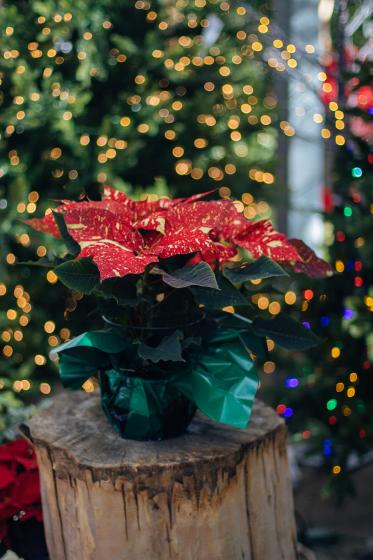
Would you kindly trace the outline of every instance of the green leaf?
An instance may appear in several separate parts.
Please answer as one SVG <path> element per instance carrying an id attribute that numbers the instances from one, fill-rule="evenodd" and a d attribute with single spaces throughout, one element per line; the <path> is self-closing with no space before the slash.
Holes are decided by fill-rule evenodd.
<path id="1" fill-rule="evenodd" d="M 113 299 L 103 299 L 98 302 L 96 310 L 106 323 L 112 326 L 116 326 L 127 327 L 129 319 L 129 306 L 124 306 L 118 303 Z M 96 294 L 96 290 L 94 293 Z"/>
<path id="2" fill-rule="evenodd" d="M 236 313 L 221 313 L 218 317 L 218 321 L 222 329 L 230 328 L 239 333 L 239 337 L 244 346 L 256 355 L 263 359 L 267 359 L 268 350 L 265 336 L 261 336 L 257 335 L 251 325 L 252 323 L 252 319 Z"/>
<path id="3" fill-rule="evenodd" d="M 58 228 L 60 232 L 62 238 L 69 252 L 72 256 L 76 256 L 80 251 L 80 246 L 73 238 L 69 233 L 67 228 L 63 214 L 58 212 L 52 211 Z"/>
<path id="4" fill-rule="evenodd" d="M 98 286 L 100 278 L 99 277 L 99 272 L 95 264 L 89 259 L 84 258 L 79 260 L 70 260 L 54 268 L 54 271 L 65 286 L 72 290 L 85 294 L 89 294 Z"/>
<path id="5" fill-rule="evenodd" d="M 163 275 L 162 278 L 165 283 L 175 288 L 183 288 L 191 286 L 199 286 L 219 290 L 215 275 L 210 266 L 206 262 L 202 262 L 195 265 L 188 265 L 169 273 L 157 267 L 152 269 L 152 273 Z"/>
<path id="6" fill-rule="evenodd" d="M 137 277 L 133 275 L 129 275 L 124 278 L 110 278 L 102 282 L 95 293 L 103 298 L 108 300 L 112 299 L 119 305 L 125 305 L 134 306 L 138 304 L 141 298 L 137 294 L 136 285 Z"/>
<path id="7" fill-rule="evenodd" d="M 202 343 L 202 339 L 201 336 L 189 336 L 191 337 L 184 338 L 182 341 L 182 346 L 183 350 L 189 349 L 192 348 L 200 347 Z"/>
<path id="8" fill-rule="evenodd" d="M 260 336 L 265 336 L 270 338 L 281 346 L 289 350 L 305 350 L 314 347 L 322 341 L 308 328 L 288 315 L 282 313 L 270 319 L 266 319 L 259 317 L 253 320 L 252 326 L 255 333 Z"/>
<path id="9" fill-rule="evenodd" d="M 66 262 L 62 259 L 59 259 L 59 261 L 53 261 L 47 258 L 43 257 L 44 258 L 41 258 L 37 261 L 20 261 L 16 263 L 19 265 L 29 266 L 40 267 L 49 268 L 49 269 L 57 266 L 63 262 Z"/>
<path id="10" fill-rule="evenodd" d="M 185 361 L 182 356 L 182 348 L 181 344 L 182 332 L 177 330 L 170 335 L 163 338 L 158 346 L 154 347 L 148 345 L 143 342 L 139 344 L 138 351 L 138 355 L 143 359 L 152 361 L 153 363 L 157 363 L 160 361 L 172 361 L 176 362 L 181 361 Z"/>
<path id="11" fill-rule="evenodd" d="M 258 260 L 253 263 L 246 264 L 240 267 L 234 268 L 225 268 L 223 274 L 228 280 L 234 284 L 242 283 L 254 279 L 262 279 L 275 277 L 288 276 L 285 270 L 280 265 L 263 255 Z"/>
<path id="12" fill-rule="evenodd" d="M 247 325 L 244 331 L 240 332 L 239 337 L 244 345 L 246 347 L 254 354 L 262 359 L 266 359 L 268 355 L 268 350 L 265 336 L 258 336 L 251 327 Z"/>
<path id="13" fill-rule="evenodd" d="M 252 307 L 252 306 L 248 299 L 244 297 L 238 289 L 233 287 L 228 281 L 221 277 L 218 284 L 219 290 L 209 288 L 197 287 L 190 288 L 193 294 L 197 303 L 202 304 L 211 309 L 220 309 L 229 306 L 239 306 Z"/>

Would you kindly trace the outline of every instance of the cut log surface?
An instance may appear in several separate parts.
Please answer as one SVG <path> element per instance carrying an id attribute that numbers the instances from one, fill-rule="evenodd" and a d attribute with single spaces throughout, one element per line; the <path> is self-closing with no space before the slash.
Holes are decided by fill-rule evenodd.
<path id="1" fill-rule="evenodd" d="M 247 432 L 219 424 L 198 414 L 184 436 L 157 442 L 139 442 L 120 438 L 109 424 L 100 407 L 98 396 L 79 392 L 65 392 L 50 400 L 50 405 L 40 411 L 21 429 L 34 445 L 39 463 L 46 537 L 51 560 L 296 560 L 296 539 L 292 496 L 286 449 L 286 426 L 272 409 L 257 400 Z"/>

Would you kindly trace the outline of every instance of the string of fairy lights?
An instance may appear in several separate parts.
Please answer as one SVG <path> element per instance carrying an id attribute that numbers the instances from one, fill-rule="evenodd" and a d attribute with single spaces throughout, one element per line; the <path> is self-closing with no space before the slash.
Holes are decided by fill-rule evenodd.
<path id="1" fill-rule="evenodd" d="M 161 134 L 168 143 L 176 176 L 184 176 L 202 184 L 207 178 L 216 182 L 221 197 L 234 197 L 230 183 L 238 171 L 234 160 L 219 164 L 229 150 L 229 156 L 244 160 L 250 155 L 246 139 L 248 127 L 262 127 L 256 137 L 263 149 L 274 137 L 265 132 L 267 128 L 291 138 L 297 132 L 290 118 L 277 123 L 275 115 L 277 102 L 274 93 L 266 92 L 263 101 L 264 113 L 258 110 L 259 98 L 253 83 L 238 83 L 236 76 L 240 66 L 250 61 L 264 62 L 271 70 L 302 79 L 299 61 L 305 55 L 317 65 L 318 55 L 313 44 L 297 45 L 281 36 L 269 17 L 259 14 L 255 31 L 248 31 L 247 21 L 254 16 L 247 5 L 234 5 L 224 1 L 218 4 L 222 17 L 233 14 L 243 21 L 235 33 L 236 50 L 229 60 L 218 43 L 203 49 L 203 33 L 212 26 L 211 19 L 198 13 L 208 5 L 207 0 L 193 0 L 190 12 L 182 13 L 188 5 L 187 0 L 178 0 L 168 14 L 168 20 L 153 9 L 150 2 L 137 0 L 133 9 L 145 12 L 147 21 L 156 26 L 159 32 L 169 33 L 175 23 L 183 22 L 189 30 L 200 30 L 200 34 L 175 36 L 170 44 L 155 45 L 150 57 L 168 71 L 184 77 L 184 83 L 196 72 L 209 71 L 209 79 L 203 83 L 204 96 L 219 94 L 220 103 L 207 112 L 194 114 L 196 121 L 206 133 L 193 137 L 193 157 L 179 138 L 178 126 L 179 116 L 191 108 L 184 85 L 180 84 L 175 95 L 169 90 L 167 82 L 150 84 L 151 78 L 143 69 L 134 76 L 133 91 L 123 102 L 123 112 L 115 116 L 115 135 L 91 129 L 80 130 L 76 140 L 81 150 L 88 150 L 97 165 L 96 179 L 100 184 L 112 179 L 106 168 L 129 151 L 138 138 Z M 71 25 L 75 16 L 71 11 L 37 16 L 38 38 L 28 42 L 26 54 L 11 43 L 16 28 L 10 24 L 5 27 L 1 56 L 17 77 L 33 73 L 32 60 L 39 60 L 43 67 L 41 78 L 47 85 L 26 93 L 15 90 L 11 108 L 5 112 L 6 121 L 2 140 L 9 143 L 14 135 L 22 134 L 28 119 L 34 119 L 46 97 L 58 102 L 60 122 L 72 123 L 77 116 L 78 94 L 54 76 L 74 50 L 78 65 L 88 64 L 95 34 L 89 30 L 83 30 L 73 46 L 67 39 L 56 45 L 48 41 L 57 25 Z M 19 284 L 12 288 L 14 303 L 5 313 L 8 324 L 1 332 L 2 354 L 7 360 L 21 354 L 17 349 L 32 318 L 32 301 L 25 285 Z M 313 289 L 307 288 L 300 294 L 294 289 L 287 290 L 282 297 L 257 293 L 252 296 L 253 303 L 273 316 L 296 305 L 305 313 L 314 297 Z M 320 126 L 320 137 L 342 148 L 346 143 L 345 115 L 336 101 L 331 100 L 326 114 L 314 113 L 311 119 Z M 63 146 L 50 146 L 46 159 L 53 164 L 51 171 L 52 179 L 74 182 L 81 178 L 80 170 L 75 168 L 65 169 L 61 162 L 64 157 Z M 245 191 L 236 202 L 238 210 L 251 220 L 271 216 L 270 205 Z M 17 218 L 24 218 L 46 209 L 39 190 L 35 189 L 27 194 L 27 200 L 18 200 L 15 205 Z M 55 347 L 72 335 L 67 327 L 57 327 L 56 322 L 48 318 L 42 326 L 49 348 Z M 276 175 L 272 172 L 255 164 L 247 168 L 247 178 L 254 184 L 276 187 Z M 8 161 L 0 167 L 0 177 L 4 177 L 10 169 L 23 171 L 26 165 L 20 152 L 13 147 L 7 154 Z M 33 248 L 37 258 L 48 255 L 47 247 L 41 243 L 35 247 L 28 232 L 17 233 L 16 241 L 20 246 Z M 350 400 L 355 396 L 359 375 L 350 371 L 348 385 L 337 381 L 335 388 L 337 394 L 344 392 Z M 126 66 L 130 56 L 119 47 L 109 50 L 110 64 Z M 332 88 L 326 72 L 320 69 L 316 76 L 323 94 L 331 94 Z M 18 393 L 31 390 L 33 379 L 18 379 L 13 382 L 13 390 Z M 355 287 L 362 287 L 361 261 L 355 261 Z M 278 368 L 275 359 L 269 359 L 263 365 L 264 373 L 271 374 Z M 93 63 L 86 72 L 90 78 L 100 78 L 101 68 Z M 47 355 L 36 352 L 33 363 L 37 367 L 46 365 Z M 294 411 L 281 402 L 276 410 L 288 419 Z M 4 257 L 8 266 L 17 265 L 17 255 L 9 250 Z M 42 395 L 49 395 L 52 389 L 51 383 L 41 381 L 38 388 Z M 298 387 L 300 380 L 294 375 L 285 381 L 289 390 Z M 333 397 L 326 402 L 327 411 L 333 412 L 337 406 L 337 399 Z M 334 344 L 330 349 L 330 357 L 337 359 L 342 350 Z M 53 285 L 59 280 L 51 270 L 46 273 L 47 282 Z M 209 149 L 217 161 L 212 164 L 201 156 Z M 100 21 L 101 28 L 110 33 L 112 22 L 108 19 Z M 0 297 L 8 295 L 10 289 L 5 281 L 0 286 Z M 364 296 L 364 304 L 373 312 L 373 297 Z M 221 146 L 212 133 L 224 135 L 227 146 Z M 346 264 L 338 259 L 334 264 L 337 272 L 343 272 Z M 359 167 L 353 167 L 352 178 L 359 178 L 364 171 Z M 352 206 L 346 205 L 343 212 L 346 218 L 352 217 Z M 335 235 L 338 242 L 344 242 L 344 232 L 338 230 Z M 344 404 L 341 412 L 346 417 L 351 414 L 351 408 Z M 355 240 L 356 248 L 366 243 L 362 237 Z M 5 210 L 9 201 L 2 198 L 0 208 Z M 0 74 L 0 83 L 8 78 L 6 70 Z M 273 341 L 268 341 L 269 352 L 276 350 Z M 306 429 L 301 436 L 307 440 L 311 433 Z M 335 415 L 331 414 L 329 421 L 333 425 Z M 215 71 L 215 79 L 211 78 L 211 70 Z M 333 467 L 335 475 L 339 465 Z"/>
<path id="2" fill-rule="evenodd" d="M 271 29 L 270 18 L 262 15 L 257 26 L 257 33 L 248 34 L 244 29 L 236 31 L 237 44 L 244 43 L 243 55 L 233 55 L 230 66 L 218 47 L 212 47 L 209 54 L 202 56 L 182 56 L 177 60 L 170 57 L 164 51 L 157 49 L 152 50 L 152 57 L 163 60 L 164 66 L 177 72 L 189 73 L 188 66 L 200 67 L 215 65 L 220 76 L 229 78 L 232 72 L 231 65 L 240 65 L 257 53 L 261 53 L 266 46 L 264 37 Z M 275 38 L 272 42 L 273 47 L 279 52 L 281 63 L 271 56 L 267 61 L 267 65 L 279 72 L 292 70 L 298 66 L 297 58 L 298 48 L 292 43 L 285 44 L 283 39 Z M 96 140 L 97 146 L 106 149 L 97 154 L 97 160 L 102 166 L 109 160 L 116 158 L 119 150 L 125 150 L 128 146 L 127 141 L 100 135 Z M 243 94 L 248 96 L 247 101 L 241 104 L 238 112 L 247 115 L 247 122 L 251 125 L 256 125 L 259 121 L 264 127 L 272 124 L 272 116 L 265 114 L 259 117 L 251 113 L 258 100 L 253 93 L 253 87 L 249 84 L 243 87 Z M 64 64 L 64 58 L 54 47 L 43 51 L 38 41 L 30 41 L 27 46 L 31 58 L 36 59 L 41 58 L 57 66 Z M 66 109 L 62 113 L 62 119 L 69 122 L 73 117 L 72 107 L 76 100 L 73 94 L 62 88 L 60 82 L 53 82 L 51 95 L 66 102 Z M 15 123 L 9 123 L 5 128 L 5 135 L 11 136 L 15 131 L 15 126 L 26 118 L 25 98 L 21 95 L 16 95 L 12 101 L 19 107 L 15 114 Z M 175 164 L 176 173 L 182 175 L 190 174 L 192 179 L 199 180 L 204 176 L 203 170 L 193 168 L 190 161 L 182 160 Z M 230 134 L 232 142 L 239 142 L 242 138 L 242 133 L 238 130 L 242 116 L 238 114 L 228 119 L 227 126 L 233 130 Z M 171 94 L 166 90 L 145 98 L 145 104 L 155 107 L 161 103 L 170 100 Z M 235 102 L 236 91 L 232 83 L 225 83 L 221 88 L 225 103 Z M 337 105 L 334 101 L 329 106 L 335 117 L 335 128 L 340 131 L 344 129 L 343 112 L 339 110 Z M 86 31 L 82 35 L 83 45 L 76 54 L 79 61 L 84 61 L 88 57 L 83 44 L 93 41 L 93 33 Z M 135 9 L 148 11 L 147 19 L 152 22 L 158 17 L 147 2 L 135 2 Z M 74 15 L 69 12 L 64 14 L 55 14 L 52 18 L 54 23 L 67 23 L 72 21 Z M 210 127 L 216 126 L 218 120 L 212 115 L 198 115 L 197 120 Z M 190 17 L 186 25 L 191 28 L 198 26 L 208 28 L 209 20 L 205 18 L 200 20 Z M 159 116 L 167 123 L 171 124 L 175 122 L 175 117 L 169 109 L 159 109 Z M 37 21 L 40 25 L 42 35 L 48 36 L 51 32 L 45 16 L 38 16 Z M 295 132 L 294 127 L 286 121 L 280 121 L 280 130 L 287 136 L 293 136 Z M 185 49 L 191 48 L 196 41 L 184 35 L 178 38 L 178 44 Z M 332 91 L 325 72 L 319 72 L 318 79 L 323 83 L 322 88 L 325 93 Z M 21 53 L 16 49 L 5 49 L 3 53 L 3 58 L 17 60 Z M 128 57 L 114 48 L 110 53 L 117 63 L 125 63 Z M 218 181 L 223 180 L 224 172 L 210 167 L 209 176 Z M 126 100 L 131 107 L 137 107 L 142 100 L 140 95 L 134 94 Z M 147 134 L 151 131 L 148 123 L 139 123 L 136 128 L 139 134 Z M 10 165 L 19 165 L 19 155 L 13 149 L 9 154 Z M 133 82 L 140 87 L 148 79 L 144 74 L 137 74 Z M 183 101 L 177 100 L 171 103 L 172 112 L 177 112 L 183 109 Z M 51 150 L 50 158 L 57 161 L 62 155 L 61 149 L 57 147 Z M 80 139 L 81 146 L 88 146 L 91 141 L 91 135 L 85 132 Z M 172 151 L 175 158 L 182 158 L 184 147 L 173 146 Z M 324 125 L 320 133 L 325 140 L 333 136 L 332 131 Z M 53 67 L 49 66 L 44 67 L 43 78 L 48 80 L 53 74 Z M 125 116 L 119 120 L 122 127 L 131 127 L 131 117 Z M 176 139 L 176 133 L 173 129 L 165 131 L 164 136 L 171 141 Z M 315 46 L 308 44 L 303 47 L 303 52 L 309 55 L 315 53 Z M 235 11 L 245 21 L 247 9 L 240 5 Z M 36 103 L 40 100 L 40 92 L 36 91 L 30 94 L 30 101 Z M 23 74 L 29 70 L 23 63 L 16 67 L 16 73 Z M 345 138 L 340 133 L 335 136 L 335 142 L 339 145 L 345 144 Z M 216 86 L 210 81 L 204 84 L 205 91 L 213 91 Z M 160 30 L 165 31 L 170 27 L 166 21 L 160 21 L 158 25 Z M 219 6 L 223 13 L 230 9 L 229 3 L 223 1 Z M 195 139 L 196 147 L 201 149 L 205 148 L 204 139 Z M 5 35 L 10 38 L 14 32 L 13 26 L 6 26 Z M 274 108 L 276 100 L 267 96 L 267 107 Z M 107 178 L 104 171 L 97 175 L 98 182 L 104 182 Z M 325 117 L 316 113 L 313 117 L 316 122 L 321 124 Z M 111 22 L 107 20 L 102 22 L 103 29 L 111 29 Z M 70 179 L 74 180 L 77 176 L 76 170 L 70 170 Z M 89 72 L 94 77 L 99 70 L 93 66 Z M 207 2 L 198 2 L 194 4 L 198 8 L 205 6 Z M 265 178 L 270 185 L 275 180 L 266 174 Z M 255 170 L 251 170 L 251 179 L 255 180 Z M 56 169 L 54 175 L 58 178 L 61 170 Z M 242 146 L 238 146 L 238 152 L 242 151 Z"/>

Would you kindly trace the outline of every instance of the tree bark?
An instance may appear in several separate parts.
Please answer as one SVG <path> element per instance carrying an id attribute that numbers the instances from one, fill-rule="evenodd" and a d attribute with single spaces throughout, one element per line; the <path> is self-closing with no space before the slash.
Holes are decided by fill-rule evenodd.
<path id="1" fill-rule="evenodd" d="M 21 427 L 23 434 L 33 443 L 39 463 L 46 537 L 51 560 L 296 560 L 296 538 L 291 487 L 287 460 L 285 423 L 271 409 L 257 400 L 247 432 L 211 421 L 199 413 L 184 436 L 157 442 L 140 442 L 122 439 L 114 432 L 101 411 L 98 395 L 64 392 Z"/>

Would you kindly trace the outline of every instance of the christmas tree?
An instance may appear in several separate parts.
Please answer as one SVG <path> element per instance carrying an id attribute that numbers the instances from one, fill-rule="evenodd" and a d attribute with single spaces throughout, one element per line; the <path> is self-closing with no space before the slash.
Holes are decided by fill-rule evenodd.
<path id="1" fill-rule="evenodd" d="M 0 191 L 1 238 L 0 255 L 0 331 L 3 359 L 0 366 L 2 397 L 0 413 L 17 395 L 28 401 L 35 393 L 50 394 L 54 369 L 48 358 L 48 351 L 79 329 L 79 313 L 71 313 L 78 307 L 84 313 L 78 294 L 69 301 L 53 272 L 19 264 L 47 255 L 42 236 L 32 235 L 23 220 L 43 213 L 56 199 L 98 196 L 100 183 L 111 183 L 124 190 L 154 186 L 151 191 L 163 195 L 167 190 L 179 194 L 218 188 L 223 196 L 244 193 L 245 212 L 251 217 L 269 214 L 267 202 L 255 201 L 246 191 L 262 198 L 262 188 L 274 184 L 273 164 L 278 130 L 274 126 L 276 100 L 261 59 L 262 39 L 268 31 L 269 19 L 265 15 L 259 19 L 242 6 L 231 8 L 228 3 L 202 0 L 170 2 L 113 0 L 27 1 L 4 2 L 0 14 L 2 36 L 0 172 L 2 180 Z M 266 4 L 257 2 L 257 7 L 268 13 Z"/>
<path id="2" fill-rule="evenodd" d="M 278 411 L 289 419 L 289 426 L 294 431 L 296 439 L 308 441 L 308 450 L 321 457 L 330 475 L 326 490 L 342 498 L 352 490 L 349 474 L 361 463 L 361 456 L 371 448 L 373 440 L 373 342 L 371 331 L 373 304 L 373 276 L 371 238 L 373 229 L 372 160 L 371 147 L 373 136 L 371 116 L 373 109 L 373 91 L 371 85 L 371 64 L 367 57 L 364 34 L 359 27 L 347 43 L 342 22 L 349 15 L 344 13 L 333 19 L 334 43 L 343 45 L 342 53 L 330 55 L 326 64 L 321 95 L 326 107 L 327 120 L 321 134 L 336 144 L 330 188 L 325 189 L 325 212 L 324 216 L 327 248 L 335 273 L 322 284 L 313 284 L 305 280 L 301 297 L 301 308 L 305 323 L 321 334 L 324 341 L 318 352 L 292 356 L 286 367 L 286 377 L 282 379 L 283 387 L 276 386 L 275 397 Z M 351 2 L 350 22 L 356 20 L 359 10 Z M 283 364 L 287 357 L 281 356 Z"/>

